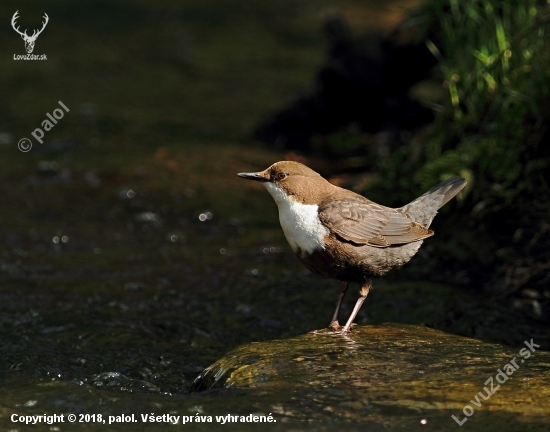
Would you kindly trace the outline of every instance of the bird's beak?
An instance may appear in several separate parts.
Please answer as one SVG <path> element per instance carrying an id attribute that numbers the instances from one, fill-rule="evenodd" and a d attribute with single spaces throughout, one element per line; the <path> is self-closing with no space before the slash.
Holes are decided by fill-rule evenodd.
<path id="1" fill-rule="evenodd" d="M 261 172 L 243 173 L 240 173 L 236 174 L 240 177 L 247 179 L 252 180 L 263 182 L 265 182 L 269 181 L 269 177 L 265 171 Z"/>

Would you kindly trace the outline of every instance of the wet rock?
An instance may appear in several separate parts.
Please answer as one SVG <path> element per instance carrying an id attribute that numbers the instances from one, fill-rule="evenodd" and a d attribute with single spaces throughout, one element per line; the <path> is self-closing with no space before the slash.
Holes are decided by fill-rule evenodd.
<path id="1" fill-rule="evenodd" d="M 124 285 L 124 290 L 127 291 L 139 291 L 143 290 L 144 286 L 144 284 L 137 282 L 129 282 Z"/>
<path id="2" fill-rule="evenodd" d="M 147 380 L 152 371 L 145 369 L 132 371 L 137 378 L 138 379 L 130 377 L 118 372 L 106 372 L 98 374 L 92 376 L 90 380 L 91 385 L 97 388 L 103 387 L 120 389 L 121 391 L 134 393 L 153 392 L 160 392 L 159 388 Z"/>
<path id="3" fill-rule="evenodd" d="M 348 338 L 327 330 L 290 339 L 250 344 L 235 349 L 202 372 L 193 384 L 192 391 L 220 388 L 243 388 L 255 391 L 265 391 L 278 401 L 277 409 L 286 416 L 299 418 L 304 416 L 304 410 L 327 411 L 349 420 L 383 422 L 383 413 L 391 412 L 395 419 L 423 424 L 431 423 L 435 418 L 449 429 L 456 426 L 452 414 L 460 421 L 473 417 L 483 417 L 477 428 L 487 420 L 487 414 L 502 421 L 512 415 L 521 414 L 526 421 L 539 421 L 550 416 L 550 353 L 540 350 L 548 347 L 537 347 L 537 341 L 526 341 L 523 348 L 512 348 L 445 333 L 425 327 L 391 324 L 355 327 Z M 473 421 L 468 426 L 478 430 Z"/>
<path id="4" fill-rule="evenodd" d="M 136 221 L 141 222 L 147 222 L 151 223 L 156 226 L 157 226 L 161 225 L 161 221 L 159 215 L 155 213 L 151 212 L 142 212 L 135 216 Z"/>

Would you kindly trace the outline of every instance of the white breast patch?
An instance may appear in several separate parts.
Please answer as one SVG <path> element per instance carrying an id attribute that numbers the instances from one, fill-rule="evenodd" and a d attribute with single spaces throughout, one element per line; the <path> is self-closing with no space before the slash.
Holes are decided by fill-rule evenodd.
<path id="1" fill-rule="evenodd" d="M 275 201 L 279 210 L 279 217 L 282 228 L 286 238 L 295 253 L 299 249 L 310 254 L 316 249 L 324 249 L 324 237 L 329 234 L 329 230 L 320 221 L 318 217 L 318 206 L 302 204 L 293 200 L 283 191 L 273 183 L 265 181 L 264 185 Z"/>

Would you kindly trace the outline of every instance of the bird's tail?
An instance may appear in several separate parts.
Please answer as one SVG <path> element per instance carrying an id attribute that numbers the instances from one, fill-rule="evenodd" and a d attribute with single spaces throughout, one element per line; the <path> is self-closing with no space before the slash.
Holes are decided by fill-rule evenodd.
<path id="1" fill-rule="evenodd" d="M 436 214 L 438 209 L 444 205 L 466 186 L 466 180 L 457 176 L 453 176 L 432 188 L 428 191 L 410 203 L 399 209 L 402 211 L 410 214 L 413 220 L 425 227 L 428 228 Z"/>

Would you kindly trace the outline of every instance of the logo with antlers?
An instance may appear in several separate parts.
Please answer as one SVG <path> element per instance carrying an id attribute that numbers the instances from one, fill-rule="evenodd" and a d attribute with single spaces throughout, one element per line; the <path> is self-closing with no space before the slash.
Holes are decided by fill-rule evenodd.
<path id="1" fill-rule="evenodd" d="M 20 34 L 25 43 L 25 48 L 28 54 L 32 53 L 34 48 L 35 42 L 37 38 L 45 28 L 49 20 L 48 14 L 44 13 L 44 17 L 45 21 L 44 21 L 41 30 L 34 30 L 31 36 L 27 35 L 26 30 L 24 32 L 20 32 L 19 27 L 16 27 L 16 21 L 18 17 L 18 11 L 17 11 L 13 16 L 11 21 L 13 29 L 19 34 Z"/>

